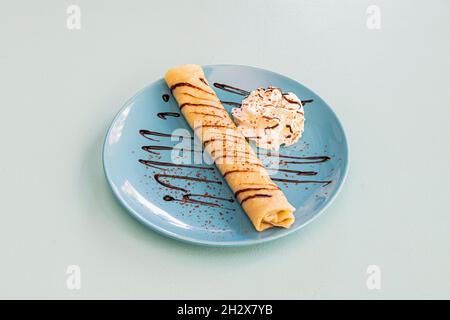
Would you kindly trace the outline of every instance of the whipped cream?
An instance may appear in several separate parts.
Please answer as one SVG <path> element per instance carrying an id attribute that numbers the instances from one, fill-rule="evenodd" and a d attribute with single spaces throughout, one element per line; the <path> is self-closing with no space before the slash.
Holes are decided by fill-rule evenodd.
<path id="1" fill-rule="evenodd" d="M 271 150 L 278 150 L 281 145 L 289 146 L 296 143 L 300 138 L 304 130 L 304 113 L 303 106 L 299 98 L 295 94 L 290 92 L 284 93 L 279 88 L 269 87 L 267 89 L 259 88 L 251 92 L 243 101 L 241 108 L 232 108 L 232 114 L 236 124 L 244 136 L 255 141 L 258 147 Z"/>

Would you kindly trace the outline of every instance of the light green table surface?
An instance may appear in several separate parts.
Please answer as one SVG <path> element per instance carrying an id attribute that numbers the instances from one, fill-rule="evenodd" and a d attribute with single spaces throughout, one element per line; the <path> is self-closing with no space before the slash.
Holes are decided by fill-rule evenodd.
<path id="1" fill-rule="evenodd" d="M 7 298 L 296 298 L 450 298 L 450 41 L 450 1 L 211 1 L 101 1 L 97 0 L 49 1 L 1 0 L 0 19 L 1 150 L 0 171 L 0 298 Z M 105 181 L 101 161 L 102 141 L 109 124 L 121 105 L 138 90 L 162 76 L 167 68 L 181 63 L 253 65 L 279 72 L 297 80 L 314 90 L 332 106 L 343 123 L 350 144 L 350 172 L 342 192 L 330 208 L 318 219 L 298 233 L 266 245 L 233 249 L 217 249 L 191 246 L 167 239 L 140 225 L 117 204 Z M 68 30 L 66 9 L 71 3 L 81 7 L 81 30 Z M 81 267 L 81 290 L 68 290 L 66 269 L 70 264 Z M 366 285 L 368 265 L 378 265 L 381 271 L 381 290 L 369 290 Z M 369 29 L 366 24 L 368 5 L 378 5 L 381 13 L 381 29 Z"/>

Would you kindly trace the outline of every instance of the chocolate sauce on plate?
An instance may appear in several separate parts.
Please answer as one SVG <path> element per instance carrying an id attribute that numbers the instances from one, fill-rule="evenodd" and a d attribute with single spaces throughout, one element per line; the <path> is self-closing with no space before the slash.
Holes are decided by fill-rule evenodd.
<path id="1" fill-rule="evenodd" d="M 154 174 L 154 179 L 160 184 L 166 187 L 171 189 L 183 191 L 183 192 L 188 193 L 188 190 L 185 189 L 177 186 L 175 186 L 167 182 L 162 181 L 161 178 L 167 178 L 185 180 L 209 183 L 222 185 L 222 182 L 218 180 L 213 180 L 195 177 L 186 176 L 182 175 L 178 175 L 164 174 L 163 174 L 158 173 Z"/>
<path id="2" fill-rule="evenodd" d="M 159 142 L 159 140 L 149 137 L 151 136 L 166 137 L 170 137 L 185 138 L 193 140 L 194 138 L 190 136 L 176 135 L 175 135 L 164 133 L 153 131 L 145 130 L 143 129 L 139 131 L 139 134 L 149 140 Z"/>
<path id="3" fill-rule="evenodd" d="M 180 117 L 180 114 L 175 112 L 160 112 L 162 113 L 158 113 L 157 116 L 162 119 L 165 120 L 168 118 L 166 117 Z"/>
<path id="4" fill-rule="evenodd" d="M 166 162 L 149 160 L 139 159 L 138 161 L 142 164 L 146 165 L 147 166 L 159 169 L 163 169 L 158 167 L 160 166 L 165 167 L 173 167 L 186 168 L 190 168 L 202 170 L 209 170 L 213 171 L 215 169 L 212 167 L 207 167 L 190 165 L 182 164 L 175 164 L 170 162 Z"/>
<path id="5" fill-rule="evenodd" d="M 198 200 L 204 198 L 220 201 L 234 202 L 234 199 L 221 197 L 207 194 L 195 194 L 189 193 L 187 189 L 171 184 L 169 180 L 182 180 L 222 185 L 222 181 L 182 175 L 161 173 L 156 173 L 153 178 L 161 185 L 170 189 L 181 191 L 185 193 L 180 200 L 168 194 L 162 198 L 166 201 L 173 201 L 215 207 L 219 207 L 228 210 L 235 210 L 230 208 L 224 208 L 220 203 Z M 283 164 L 289 163 L 296 164 L 306 164 L 321 163 L 331 159 L 327 156 L 314 156 L 310 157 L 298 156 L 291 156 L 269 153 L 258 153 L 258 155 L 273 156 L 301 161 L 282 161 Z M 203 170 L 214 170 L 213 167 L 198 166 L 159 161 L 139 159 L 140 164 L 162 170 L 166 167 L 189 168 Z M 154 131 L 144 130 L 140 130 L 139 134 L 152 141 L 160 141 L 152 137 L 170 137 L 195 139 L 191 136 L 175 135 Z M 203 151 L 173 146 L 160 146 L 152 145 L 141 147 L 144 151 L 155 154 L 160 154 L 154 150 L 174 150 L 194 152 L 201 152 Z M 213 87 L 242 96 L 248 96 L 251 92 L 225 84 L 215 82 Z M 250 187 L 239 190 L 235 192 L 235 197 L 242 193 L 249 191 L 276 190 L 281 190 L 278 186 L 269 184 L 263 186 L 256 184 L 256 187 Z M 317 180 L 300 180 L 276 178 L 272 178 L 273 181 L 298 184 L 309 183 L 319 183 L 327 185 L 333 181 L 330 180 L 323 181 Z M 180 87 L 190 87 L 208 94 L 214 96 L 215 94 L 201 87 L 185 82 L 181 82 L 175 84 L 170 87 L 171 92 Z M 180 110 L 185 107 L 204 107 L 216 109 L 227 112 L 219 106 L 203 103 L 184 103 L 180 105 Z M 310 176 L 317 175 L 316 171 L 305 171 L 285 169 L 275 169 L 267 168 L 267 170 L 276 170 L 282 172 Z M 239 136 L 230 136 L 237 139 L 217 138 L 212 138 L 203 142 L 204 146 L 213 141 L 226 141 L 235 142 L 243 138 Z M 262 193 L 258 193 L 249 196 L 242 199 L 241 204 L 249 200 L 256 198 L 269 198 L 273 195 Z M 162 112 L 157 114 L 160 119 L 167 120 L 167 117 L 180 117 L 180 113 L 174 112 Z M 228 174 L 237 173 L 258 172 L 258 171 L 247 169 L 239 169 L 226 171 L 223 175 L 224 179 Z M 221 104 L 240 107 L 242 103 L 221 100 Z M 192 111 L 192 113 L 200 114 L 213 117 L 224 118 L 220 115 L 203 112 Z M 225 128 L 234 129 L 236 128 L 220 125 L 206 124 L 202 127 Z M 182 92 L 182 94 L 191 96 L 197 99 L 206 101 L 215 102 L 215 100 L 197 97 L 189 93 Z M 163 101 L 168 102 L 170 97 L 167 93 L 162 96 Z M 214 160 L 231 156 L 224 151 L 224 154 L 219 156 Z M 287 98 L 283 92 L 283 98 L 290 103 L 298 103 Z M 313 99 L 300 101 L 304 104 L 313 102 Z M 199 78 L 202 83 L 209 87 L 205 79 Z M 239 152 L 236 150 L 231 150 L 234 156 Z M 280 124 L 276 124 L 266 129 L 272 129 Z M 258 163 L 248 163 L 248 164 L 263 166 Z M 249 152 L 243 152 L 245 155 Z"/>

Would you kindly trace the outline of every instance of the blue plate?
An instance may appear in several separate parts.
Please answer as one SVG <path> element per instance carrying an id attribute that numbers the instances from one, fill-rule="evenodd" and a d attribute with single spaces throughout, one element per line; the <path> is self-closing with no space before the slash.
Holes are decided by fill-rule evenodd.
<path id="1" fill-rule="evenodd" d="M 305 105 L 305 132 L 297 144 L 281 150 L 280 154 L 287 156 L 330 156 L 328 161 L 317 163 L 290 163 L 284 168 L 318 172 L 314 177 L 299 176 L 294 173 L 278 172 L 273 178 L 296 180 L 333 181 L 329 183 L 288 183 L 278 182 L 288 199 L 297 209 L 295 213 L 296 221 L 289 229 L 272 228 L 262 232 L 257 232 L 238 203 L 205 198 L 193 199 L 218 204 L 214 206 L 182 202 L 183 191 L 170 188 L 155 181 L 155 174 L 181 175 L 198 179 L 186 180 L 162 176 L 161 181 L 186 190 L 193 194 L 209 194 L 233 199 L 232 193 L 216 168 L 205 159 L 206 164 L 193 164 L 204 168 L 170 167 L 156 163 L 170 163 L 174 150 L 154 150 L 154 146 L 176 146 L 182 143 L 190 143 L 191 139 L 143 134 L 141 130 L 171 134 L 177 129 L 184 129 L 175 133 L 182 136 L 193 134 L 183 117 L 168 116 L 165 120 L 156 115 L 162 112 L 178 112 L 179 108 L 162 78 L 145 88 L 128 101 L 115 118 L 106 136 L 103 153 L 103 162 L 107 179 L 115 195 L 129 212 L 141 222 L 164 235 L 187 242 L 212 246 L 238 246 L 262 243 L 282 237 L 300 229 L 324 211 L 338 193 L 344 181 L 348 167 L 348 151 L 346 139 L 342 126 L 331 108 L 316 94 L 297 82 L 279 74 L 254 67 L 230 65 L 216 65 L 203 67 L 209 84 L 222 83 L 248 90 L 271 85 L 293 92 L 303 100 L 314 99 Z M 226 101 L 241 102 L 243 96 L 214 88 L 220 99 Z M 309 162 L 292 158 L 281 158 L 298 162 Z M 138 160 L 154 161 L 148 166 Z M 170 96 L 167 102 L 162 98 L 166 93 Z M 233 106 L 224 105 L 229 112 Z M 152 146 L 145 151 L 142 146 Z M 206 184 L 203 179 L 214 181 Z"/>

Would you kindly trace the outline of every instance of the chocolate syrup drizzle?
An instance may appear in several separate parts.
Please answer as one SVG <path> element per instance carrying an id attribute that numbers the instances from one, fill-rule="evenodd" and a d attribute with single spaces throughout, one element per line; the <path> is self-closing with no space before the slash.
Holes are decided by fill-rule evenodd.
<path id="1" fill-rule="evenodd" d="M 176 135 L 164 133 L 142 129 L 142 130 L 139 131 L 140 136 L 141 135 L 145 138 L 149 140 L 158 142 L 161 141 L 150 137 L 151 136 L 168 137 L 185 138 L 193 140 L 195 138 L 191 136 Z"/>
<path id="2" fill-rule="evenodd" d="M 203 201 L 199 200 L 191 199 L 191 197 L 200 197 L 209 198 L 226 201 L 230 202 L 234 202 L 234 200 L 230 198 L 227 198 L 217 197 L 209 195 L 191 194 L 184 194 L 181 199 L 177 199 L 169 195 L 164 196 L 163 199 L 166 201 L 175 201 L 183 203 L 188 203 L 213 207 L 219 207 L 226 210 L 235 211 L 235 209 L 231 208 L 227 208 L 218 203 Z"/>
<path id="3" fill-rule="evenodd" d="M 318 172 L 314 171 L 303 171 L 297 170 L 283 169 L 267 168 L 265 169 L 271 171 L 276 171 L 288 173 L 292 173 L 297 175 L 308 176 L 314 176 L 318 174 Z"/>
<path id="4" fill-rule="evenodd" d="M 162 113 L 157 113 L 157 116 L 162 119 L 165 120 L 167 120 L 167 117 L 180 117 L 180 114 L 175 112 L 160 112 Z"/>
<path id="5" fill-rule="evenodd" d="M 147 146 L 142 146 L 141 149 L 150 153 L 155 154 L 161 154 L 152 150 L 159 150 L 163 151 L 168 150 L 177 150 L 187 152 L 195 152 L 200 153 L 204 151 L 200 150 L 196 150 L 188 148 L 181 148 L 173 146 L 164 146 L 151 145 Z"/>
<path id="6" fill-rule="evenodd" d="M 290 179 L 276 178 L 272 178 L 273 181 L 283 182 L 284 183 L 303 184 L 307 183 L 318 184 L 324 184 L 324 186 L 325 186 L 333 182 L 332 180 L 298 180 Z"/>
<path id="7" fill-rule="evenodd" d="M 307 160 L 309 161 L 283 161 L 283 164 L 288 163 L 308 164 L 317 163 L 322 163 L 331 159 L 327 156 L 291 156 L 274 153 L 258 153 L 259 155 L 270 156 L 276 156 L 281 158 Z M 160 177 L 165 177 L 175 179 L 191 180 L 200 182 L 211 183 L 222 183 L 220 181 L 176 175 L 156 174 L 153 176 L 157 182 L 166 187 L 173 189 L 182 191 L 187 193 L 188 190 L 173 185 L 167 182 L 161 181 Z M 190 168 L 202 170 L 209 170 L 214 171 L 213 167 L 196 166 L 192 165 L 177 164 L 159 161 L 139 159 L 139 162 L 147 166 L 162 170 L 162 167 L 171 167 Z M 146 152 L 159 154 L 156 150 L 174 150 L 194 152 L 203 152 L 200 150 L 195 150 L 187 148 L 181 148 L 174 146 L 165 146 L 149 145 L 141 147 Z M 333 181 L 329 180 L 300 180 L 276 178 L 272 178 L 273 181 L 296 184 L 313 183 L 328 185 Z M 269 171 L 271 170 L 305 176 L 313 176 L 319 173 L 315 171 L 306 171 L 286 169 L 278 168 L 280 169 L 265 168 Z M 215 203 L 211 203 L 199 200 L 187 199 L 177 199 L 172 200 L 177 201 L 192 203 L 209 206 L 219 207 L 222 205 Z M 140 130 L 140 134 L 147 138 L 149 134 L 157 136 L 172 137 L 172 135 L 153 131 L 144 130 Z M 254 190 L 278 190 L 273 188 L 248 188 L 239 190 L 235 193 L 235 197 L 242 192 Z M 224 173 L 223 177 L 233 173 L 240 173 L 257 172 L 253 170 L 239 170 L 230 170 Z M 217 140 L 234 142 L 234 140 L 217 138 L 204 141 L 204 145 Z M 242 199 L 241 204 L 246 201 L 256 197 L 250 197 Z M 214 159 L 216 161 L 225 156 L 221 156 Z M 174 136 L 177 137 L 186 137 L 184 136 Z M 259 193 L 257 197 L 261 197 Z M 195 195 L 199 197 L 202 195 Z"/>
<path id="8" fill-rule="evenodd" d="M 155 173 L 154 178 L 158 183 L 167 188 L 184 192 L 182 199 L 177 199 L 169 195 L 162 197 L 166 201 L 173 201 L 215 207 L 219 207 L 228 210 L 235 210 L 230 208 L 225 208 L 219 203 L 193 199 L 194 198 L 208 198 L 223 201 L 234 202 L 234 199 L 221 197 L 207 194 L 190 194 L 187 189 L 174 185 L 167 181 L 169 179 L 176 179 L 222 185 L 221 181 L 188 176 L 160 173 Z M 282 160 L 279 164 L 303 164 L 322 163 L 331 159 L 327 156 L 315 156 L 311 157 L 295 156 L 288 156 L 271 153 L 258 153 L 258 155 L 273 156 L 290 159 L 304 160 L 306 161 L 288 161 Z M 168 167 L 189 168 L 203 170 L 214 170 L 213 167 L 196 166 L 159 161 L 139 159 L 138 161 L 146 166 L 162 170 L 167 170 L 161 167 Z M 140 130 L 139 133 L 146 139 L 159 142 L 159 140 L 150 136 L 165 137 L 173 137 L 194 139 L 193 137 L 180 135 L 175 135 L 153 131 L 145 130 Z M 141 147 L 145 151 L 154 154 L 161 154 L 153 150 L 174 150 L 194 152 L 203 152 L 200 150 L 196 150 L 171 146 L 158 146 L 153 145 Z M 213 83 L 214 87 L 232 93 L 243 96 L 248 96 L 251 92 L 230 85 L 218 83 Z M 169 88 L 171 93 L 176 89 L 180 87 L 190 87 L 208 94 L 215 96 L 215 93 L 187 82 L 181 82 L 173 85 Z M 281 179 L 283 178 L 272 178 L 273 181 L 298 184 L 303 183 L 321 183 L 327 185 L 333 181 Z M 236 191 L 234 195 L 236 197 L 240 194 L 249 191 L 274 190 L 281 190 L 277 185 L 268 185 L 263 187 L 254 187 L 246 188 Z M 286 169 L 279 169 L 265 168 L 268 170 L 276 170 L 282 172 L 300 175 L 313 176 L 318 174 L 314 171 L 305 171 Z M 222 108 L 215 105 L 199 103 L 182 103 L 179 108 L 200 106 L 226 111 Z M 273 195 L 262 193 L 257 193 L 246 197 L 239 201 L 241 205 L 248 200 L 256 198 L 269 198 Z M 162 112 L 157 114 L 160 119 L 167 120 L 167 117 L 180 117 L 180 113 L 172 112 Z M 258 172 L 253 170 L 236 170 L 228 170 L 223 175 L 224 179 L 229 174 L 243 172 L 241 173 Z M 204 147 L 209 143 L 217 140 L 234 142 L 238 140 L 233 140 L 218 138 L 214 138 L 203 142 Z M 242 103 L 219 100 L 222 104 L 240 107 Z M 193 113 L 222 118 L 223 117 L 219 115 L 193 111 Z M 213 102 L 213 100 L 197 97 L 188 93 L 182 93 L 198 99 Z M 167 93 L 162 96 L 163 101 L 168 102 L 170 97 Z M 290 103 L 295 103 L 300 104 L 285 97 L 286 93 L 282 93 L 284 99 Z M 207 82 L 204 78 L 198 78 L 201 82 L 210 88 Z M 311 99 L 301 101 L 301 105 L 313 102 Z M 202 127 L 225 127 L 218 125 L 205 125 Z M 228 156 L 226 154 L 213 159 L 216 161 L 221 158 Z M 267 128 L 273 129 L 279 124 Z M 254 165 L 262 165 L 254 163 L 248 163 Z"/>
<path id="9" fill-rule="evenodd" d="M 297 156 L 283 155 L 276 153 L 265 153 L 257 152 L 258 155 L 267 156 L 271 157 L 270 156 L 288 159 L 308 160 L 312 160 L 310 161 L 303 161 L 299 162 L 295 161 L 288 161 L 282 160 L 282 163 L 301 164 L 309 164 L 322 163 L 330 160 L 331 158 L 328 156 Z"/>
<path id="10" fill-rule="evenodd" d="M 215 93 L 211 92 L 208 91 L 202 88 L 186 82 L 180 82 L 182 83 L 177 83 L 173 85 L 170 87 L 170 91 L 172 92 L 176 89 L 180 87 L 184 87 L 185 86 L 193 88 L 208 94 L 215 96 Z"/>
<path id="11" fill-rule="evenodd" d="M 214 83 L 213 86 L 224 91 L 230 92 L 239 95 L 243 96 L 247 96 L 251 93 L 250 92 L 242 89 L 225 84 L 219 83 Z"/>
<path id="12" fill-rule="evenodd" d="M 277 157 L 282 158 L 304 160 L 309 160 L 307 161 L 286 161 L 284 160 L 280 161 L 280 164 L 313 164 L 322 163 L 330 160 L 331 158 L 328 156 L 295 156 L 283 155 L 275 153 L 265 153 L 257 152 L 258 156 L 262 156 Z M 176 150 L 188 152 L 196 152 L 200 153 L 204 151 L 200 150 L 196 150 L 187 148 L 181 148 L 172 146 L 147 145 L 149 146 L 143 146 L 141 147 L 143 150 L 153 154 L 161 154 L 152 150 L 158 150 L 162 151 L 167 150 Z M 236 142 L 231 139 L 213 138 L 203 142 L 204 146 L 211 142 L 216 141 L 221 141 Z M 248 152 L 236 151 L 238 153 L 245 155 L 249 154 Z M 226 157 L 228 157 L 231 155 L 225 155 L 217 158 L 215 160 Z M 215 152 L 210 155 L 214 156 Z M 155 134 L 158 132 L 151 132 Z"/>
<path id="13" fill-rule="evenodd" d="M 222 185 L 222 182 L 218 180 L 213 180 L 201 178 L 187 176 L 166 174 L 156 173 L 154 176 L 155 180 L 160 184 L 168 188 L 181 191 L 187 193 L 189 191 L 181 187 L 175 186 L 167 182 L 162 181 L 161 178 L 168 178 L 185 180 L 201 182 Z"/>
<path id="14" fill-rule="evenodd" d="M 220 101 L 222 104 L 234 106 L 241 107 L 242 104 L 237 102 L 227 101 L 220 100 Z"/>
<path id="15" fill-rule="evenodd" d="M 268 188 L 270 187 L 259 187 L 255 188 L 253 187 L 249 187 L 251 188 L 247 188 L 241 189 L 235 192 L 235 197 L 236 197 L 241 193 L 251 191 L 269 190 L 273 191 L 277 190 L 281 190 L 277 187 Z"/>
<path id="16" fill-rule="evenodd" d="M 187 106 L 196 107 L 198 106 L 211 108 L 227 112 L 224 109 L 218 106 L 209 104 L 193 103 L 184 103 L 179 106 L 180 110 Z"/>
<path id="17" fill-rule="evenodd" d="M 246 97 L 250 94 L 250 91 L 249 91 L 232 86 L 226 84 L 218 83 L 213 83 L 214 87 L 218 88 L 218 89 Z M 284 96 L 288 94 L 289 93 L 282 93 L 284 99 L 290 103 L 299 104 L 298 102 L 289 99 Z M 237 106 L 241 106 L 241 103 L 237 103 L 225 101 L 220 101 L 225 104 L 229 104 Z M 313 102 L 313 99 L 308 99 L 306 100 L 301 100 L 302 105 Z"/>
<path id="18" fill-rule="evenodd" d="M 241 205 L 248 200 L 255 198 L 263 197 L 267 198 L 272 197 L 272 195 L 264 194 L 255 194 L 244 198 L 240 203 Z"/>
<path id="19" fill-rule="evenodd" d="M 206 85 L 209 86 L 205 79 L 203 78 L 200 78 L 198 79 Z"/>
<path id="20" fill-rule="evenodd" d="M 155 161 L 151 160 L 147 160 L 139 159 L 138 161 L 146 166 L 156 168 L 161 170 L 163 169 L 158 166 L 169 167 L 189 168 L 192 168 L 202 170 L 209 170 L 213 171 L 214 169 L 213 167 L 209 167 L 199 166 L 180 164 L 176 164 L 168 162 Z"/>

